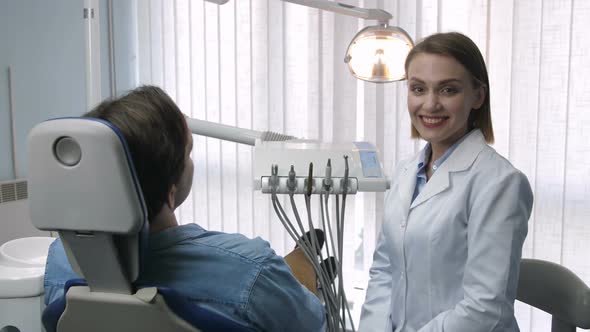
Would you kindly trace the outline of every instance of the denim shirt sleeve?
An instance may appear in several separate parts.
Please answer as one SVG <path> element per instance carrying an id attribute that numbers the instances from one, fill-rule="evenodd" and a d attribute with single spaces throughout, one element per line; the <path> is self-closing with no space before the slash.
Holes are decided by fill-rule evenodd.
<path id="1" fill-rule="evenodd" d="M 248 320 L 259 329 L 264 331 L 305 332 L 325 331 L 326 316 L 324 307 L 316 296 L 304 287 L 293 275 L 289 267 L 280 256 L 272 255 L 264 264 L 252 288 L 247 310 Z"/>
<path id="2" fill-rule="evenodd" d="M 60 239 L 56 239 L 49 247 L 44 280 L 44 289 L 45 293 L 44 298 L 46 306 L 62 296 L 66 281 L 73 279 L 80 278 L 72 269 L 65 253 L 62 243 Z"/>

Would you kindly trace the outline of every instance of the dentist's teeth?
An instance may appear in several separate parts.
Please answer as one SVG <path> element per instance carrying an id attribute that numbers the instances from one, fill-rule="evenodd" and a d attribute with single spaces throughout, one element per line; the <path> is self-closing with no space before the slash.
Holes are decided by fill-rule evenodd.
<path id="1" fill-rule="evenodd" d="M 423 121 L 430 124 L 434 124 L 439 123 L 443 121 L 443 118 L 432 118 L 422 117 Z"/>

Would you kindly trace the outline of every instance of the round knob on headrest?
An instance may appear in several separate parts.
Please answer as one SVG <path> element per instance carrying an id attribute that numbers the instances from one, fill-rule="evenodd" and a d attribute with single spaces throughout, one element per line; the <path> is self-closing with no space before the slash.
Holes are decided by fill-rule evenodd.
<path id="1" fill-rule="evenodd" d="M 80 162 L 82 153 L 80 146 L 74 138 L 68 136 L 64 136 L 66 137 L 61 137 L 55 142 L 54 147 L 54 153 L 57 160 L 62 164 L 66 166 L 75 166 Z"/>

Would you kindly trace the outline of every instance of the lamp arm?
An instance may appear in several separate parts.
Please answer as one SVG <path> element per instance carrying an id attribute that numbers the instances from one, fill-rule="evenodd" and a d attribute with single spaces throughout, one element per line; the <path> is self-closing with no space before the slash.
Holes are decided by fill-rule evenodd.
<path id="1" fill-rule="evenodd" d="M 186 119 L 188 127 L 193 134 L 216 138 L 220 139 L 254 146 L 256 139 L 260 139 L 262 137 L 262 133 L 254 130 L 244 129 L 202 120 L 187 117 Z"/>
<path id="2" fill-rule="evenodd" d="M 283 0 L 284 2 L 288 2 L 338 13 L 365 19 L 377 20 L 380 22 L 386 23 L 393 17 L 390 13 L 381 9 L 367 9 L 358 7 L 351 5 L 323 0 Z"/>
<path id="3" fill-rule="evenodd" d="M 193 134 L 225 140 L 248 145 L 254 146 L 257 139 L 264 141 L 283 141 L 295 138 L 294 137 L 282 134 L 267 131 L 263 132 L 231 126 L 221 124 L 192 118 L 186 117 L 187 124 L 190 130 Z"/>

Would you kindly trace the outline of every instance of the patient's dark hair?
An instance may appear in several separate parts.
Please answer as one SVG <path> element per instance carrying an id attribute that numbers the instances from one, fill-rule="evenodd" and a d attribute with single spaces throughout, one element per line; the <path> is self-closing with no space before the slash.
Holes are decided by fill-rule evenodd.
<path id="1" fill-rule="evenodd" d="M 174 184 L 178 183 L 184 168 L 185 150 L 188 143 L 188 130 L 184 116 L 172 99 L 160 88 L 153 86 L 142 86 L 131 91 L 121 97 L 104 101 L 84 116 L 106 120 L 119 129 L 127 141 L 144 197 L 148 212 L 149 221 L 158 213 L 165 202 L 169 191 Z"/>

